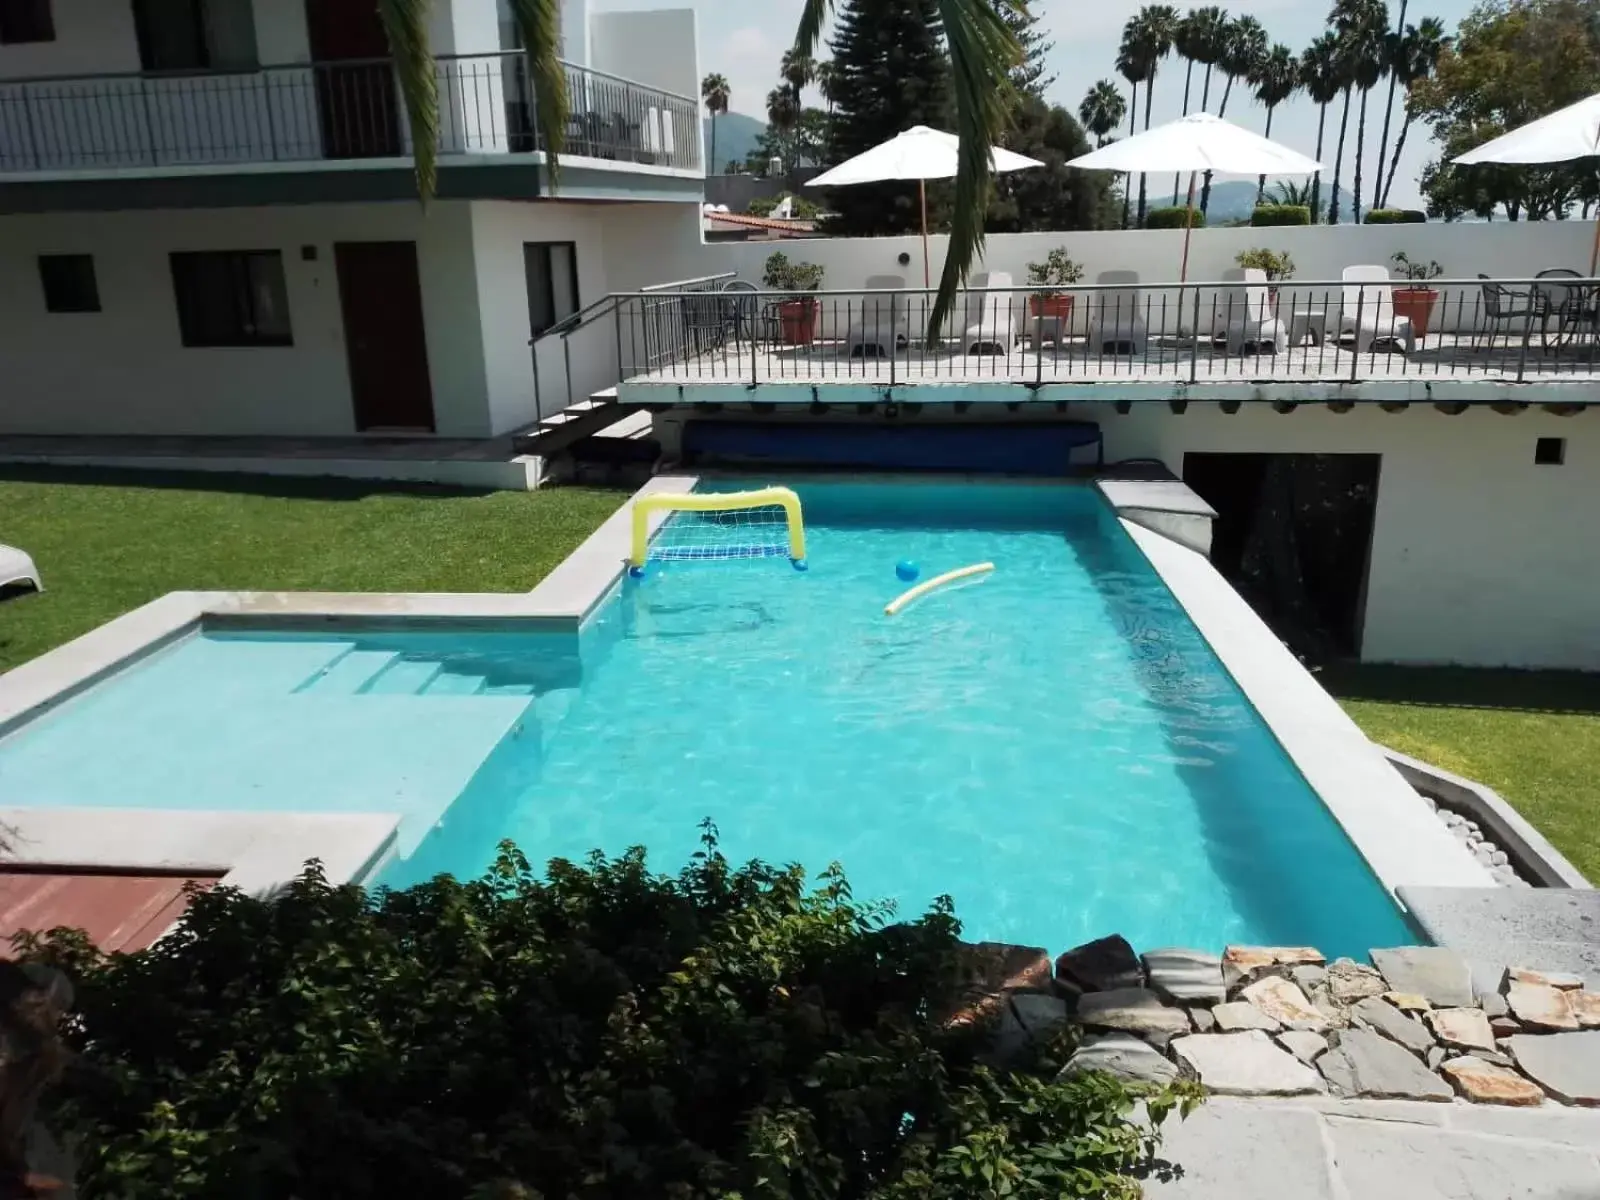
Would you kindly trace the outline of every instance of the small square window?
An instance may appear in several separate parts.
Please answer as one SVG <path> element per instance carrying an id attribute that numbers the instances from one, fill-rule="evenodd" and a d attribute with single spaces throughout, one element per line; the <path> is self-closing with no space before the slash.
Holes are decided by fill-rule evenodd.
<path id="1" fill-rule="evenodd" d="M 50 4 L 50 0 L 0 0 L 0 44 L 11 44 L 53 42 L 56 38 Z"/>
<path id="2" fill-rule="evenodd" d="M 1563 465 L 1565 456 L 1565 438 L 1553 437 L 1544 437 L 1536 440 L 1534 459 L 1535 465 Z"/>
<path id="3" fill-rule="evenodd" d="M 170 254 L 182 343 L 185 347 L 288 346 L 293 344 L 281 252 L 268 251 L 183 252 Z"/>
<path id="4" fill-rule="evenodd" d="M 101 311 L 92 256 L 85 254 L 39 255 L 38 263 L 46 311 L 53 313 L 91 313 Z"/>

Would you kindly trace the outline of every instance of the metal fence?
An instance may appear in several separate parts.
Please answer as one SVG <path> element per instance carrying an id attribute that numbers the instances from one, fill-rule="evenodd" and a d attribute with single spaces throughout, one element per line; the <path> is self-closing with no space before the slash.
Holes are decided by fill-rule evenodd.
<path id="1" fill-rule="evenodd" d="M 1600 279 L 1547 275 L 1525 280 L 1435 280 L 1413 291 L 1402 282 L 1289 281 L 1266 285 L 1233 280 L 1149 286 L 1101 284 L 1053 288 L 979 288 L 964 291 L 937 339 L 926 334 L 934 293 L 919 289 L 840 291 L 790 295 L 718 279 L 611 297 L 621 379 L 666 382 L 759 383 L 863 380 L 878 383 L 984 379 L 1027 384 L 1156 380 L 1182 383 L 1415 379 L 1525 380 L 1595 376 L 1600 369 Z"/>
<path id="2" fill-rule="evenodd" d="M 412 142 L 395 73 L 389 60 L 360 60 L 263 67 L 247 71 L 170 74 L 141 73 L 14 80 L 0 84 L 0 172 L 390 157 L 410 155 Z M 575 65 L 565 64 L 570 106 L 564 154 L 697 170 L 700 162 L 699 108 L 693 100 Z M 519 52 L 436 58 L 441 154 L 515 154 L 547 149 L 538 130 L 526 58 Z"/>

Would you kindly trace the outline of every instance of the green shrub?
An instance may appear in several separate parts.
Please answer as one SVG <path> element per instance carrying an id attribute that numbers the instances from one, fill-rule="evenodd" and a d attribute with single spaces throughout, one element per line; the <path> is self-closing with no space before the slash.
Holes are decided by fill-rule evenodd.
<path id="1" fill-rule="evenodd" d="M 1258 247 L 1242 252 L 1235 257 L 1236 264 L 1242 268 L 1258 268 L 1265 272 L 1269 280 L 1278 281 L 1292 279 L 1296 268 L 1291 255 L 1286 251 L 1275 251 L 1268 248 Z"/>
<path id="2" fill-rule="evenodd" d="M 820 288 L 824 275 L 824 268 L 819 264 L 790 261 L 785 253 L 778 251 L 768 256 L 764 265 L 764 284 L 768 289 L 796 293 L 813 292 Z"/>
<path id="3" fill-rule="evenodd" d="M 1363 219 L 1364 224 L 1393 224 L 1406 223 L 1407 217 L 1404 210 L 1390 209 L 1372 209 L 1367 212 Z"/>
<path id="4" fill-rule="evenodd" d="M 1274 203 L 1263 203 L 1255 206 L 1250 221 L 1251 226 L 1259 227 L 1296 226 L 1309 225 L 1311 221 L 1310 207 L 1306 205 Z"/>
<path id="5" fill-rule="evenodd" d="M 225 889 L 197 895 L 177 931 L 142 953 L 102 957 L 77 934 L 21 940 L 25 955 L 65 967 L 78 981 L 77 1012 L 65 1035 L 78 1054 L 48 1117 L 60 1133 L 79 1138 L 82 1194 L 140 1200 L 206 1198 L 498 1197 L 963 1200 L 974 1197 L 1133 1196 L 1158 1137 L 1133 1121 L 1133 1094 L 1108 1076 L 1056 1080 L 1064 1039 L 1012 1070 L 983 1066 L 975 1033 L 939 1023 L 959 968 L 959 928 L 946 898 L 913 923 L 888 924 L 886 906 L 858 904 L 836 866 L 810 890 L 801 868 L 730 867 L 708 825 L 704 849 L 678 876 L 651 875 L 639 849 L 613 860 L 554 861 L 541 878 L 509 844 L 488 876 L 466 885 L 444 877 L 399 893 L 329 885 L 315 863 L 273 903 Z M 1149 1093 L 1155 1120 L 1194 1104 L 1198 1092 L 1189 1086 Z"/>
<path id="6" fill-rule="evenodd" d="M 1189 210 L 1184 206 L 1169 206 L 1149 209 L 1146 218 L 1146 229 L 1183 229 L 1185 224 L 1185 213 Z M 1190 228 L 1200 228 L 1206 225 L 1205 215 L 1197 208 L 1192 210 L 1193 219 Z"/>

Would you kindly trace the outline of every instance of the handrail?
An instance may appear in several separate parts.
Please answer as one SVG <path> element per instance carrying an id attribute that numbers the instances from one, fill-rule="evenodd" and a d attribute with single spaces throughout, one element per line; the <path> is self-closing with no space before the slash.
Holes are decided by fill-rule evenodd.
<path id="1" fill-rule="evenodd" d="M 636 293 L 612 293 L 613 296 L 631 295 L 638 296 L 652 296 L 678 289 L 686 289 L 704 284 L 736 278 L 738 272 L 728 271 L 664 284 L 648 286 Z"/>
<path id="2" fill-rule="evenodd" d="M 1002 287 L 961 285 L 962 292 L 990 292 L 998 294 L 1046 294 L 1102 291 L 1185 290 L 1197 288 L 1242 290 L 1251 287 L 1266 287 L 1279 291 L 1388 286 L 1392 291 L 1415 287 L 1435 289 L 1446 287 L 1478 288 L 1487 283 L 1517 286 L 1586 287 L 1600 288 L 1600 277 L 1544 276 L 1540 277 L 1443 278 L 1415 281 L 1399 278 L 1384 280 L 1300 279 L 1257 281 L 1234 279 L 1142 280 L 1132 283 L 1018 284 Z M 938 288 L 829 288 L 800 292 L 790 289 L 759 288 L 750 295 L 792 298 L 799 296 L 842 296 L 857 297 L 865 295 L 937 296 Z M 610 293 L 614 299 L 659 298 L 663 291 L 735 276 L 734 272 L 679 283 L 656 285 L 639 291 Z"/>

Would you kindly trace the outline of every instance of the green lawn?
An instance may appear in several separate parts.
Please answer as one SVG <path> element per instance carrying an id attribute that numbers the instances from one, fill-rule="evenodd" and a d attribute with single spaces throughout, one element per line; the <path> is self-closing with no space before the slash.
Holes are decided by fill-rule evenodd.
<path id="1" fill-rule="evenodd" d="M 0 600 L 0 671 L 8 669 L 169 591 L 223 589 L 382 591 L 522 591 L 532 587 L 620 505 L 625 493 L 590 489 L 552 489 L 531 493 L 476 493 L 380 483 L 188 474 L 168 476 L 0 468 L 0 540 L 29 550 L 44 576 L 46 593 Z"/>
<path id="2" fill-rule="evenodd" d="M 1447 668 L 1343 667 L 1326 669 L 1319 677 L 1371 739 L 1488 785 L 1505 797 L 1592 881 L 1600 880 L 1600 675 L 1571 672 L 1532 672 Z"/>

